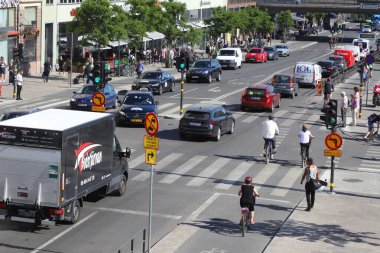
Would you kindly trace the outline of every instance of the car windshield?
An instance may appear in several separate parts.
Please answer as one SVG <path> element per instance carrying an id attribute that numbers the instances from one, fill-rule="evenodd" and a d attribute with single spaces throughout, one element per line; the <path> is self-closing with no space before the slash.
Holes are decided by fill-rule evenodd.
<path id="1" fill-rule="evenodd" d="M 8 113 L 4 113 L 4 114 L 0 116 L 0 121 L 8 120 L 14 118 L 20 117 L 21 116 L 26 115 L 29 113 L 27 112 L 12 112 Z"/>
<path id="2" fill-rule="evenodd" d="M 277 45 L 276 48 L 280 48 L 281 49 L 282 48 L 283 49 L 287 47 L 283 45 Z"/>
<path id="3" fill-rule="evenodd" d="M 79 89 L 80 90 L 76 92 L 79 94 L 92 94 L 90 95 L 94 94 L 94 93 L 99 91 L 97 87 L 92 85 L 87 85 L 89 86 L 84 86 Z"/>
<path id="4" fill-rule="evenodd" d="M 261 51 L 261 49 L 251 49 L 249 53 L 260 53 Z"/>
<path id="5" fill-rule="evenodd" d="M 343 62 L 344 59 L 343 58 L 329 57 L 329 61 L 330 60 L 337 62 Z"/>
<path id="6" fill-rule="evenodd" d="M 189 118 L 203 120 L 209 120 L 210 118 L 210 114 L 206 112 L 189 111 L 187 111 L 184 116 L 185 118 Z"/>
<path id="7" fill-rule="evenodd" d="M 331 62 L 326 62 L 320 61 L 322 62 L 318 62 L 317 64 L 322 67 L 330 67 L 334 64 Z"/>
<path id="8" fill-rule="evenodd" d="M 275 75 L 274 78 L 274 83 L 289 83 L 291 82 L 291 78 L 290 76 L 282 75 Z"/>
<path id="9" fill-rule="evenodd" d="M 148 72 L 144 74 L 141 78 L 142 79 L 161 79 L 162 77 L 162 73 L 158 72 Z"/>
<path id="10" fill-rule="evenodd" d="M 363 48 L 367 48 L 367 43 L 365 42 L 361 42 L 358 41 L 354 42 L 355 47 L 356 46 L 360 46 L 358 47 L 362 46 Z"/>
<path id="11" fill-rule="evenodd" d="M 268 52 L 272 52 L 276 49 L 270 47 L 269 48 L 265 48 L 263 49 Z"/>
<path id="12" fill-rule="evenodd" d="M 198 61 L 194 63 L 193 66 L 195 68 L 210 68 L 211 65 L 209 61 Z"/>
<path id="13" fill-rule="evenodd" d="M 220 50 L 218 55 L 221 56 L 233 56 L 235 55 L 235 51 L 233 50 Z"/>
<path id="14" fill-rule="evenodd" d="M 151 96 L 143 94 L 129 94 L 128 96 L 127 94 L 124 100 L 124 104 L 129 105 L 148 105 L 153 104 L 153 100 Z"/>
<path id="15" fill-rule="evenodd" d="M 264 89 L 260 89 L 248 88 L 246 92 L 246 96 L 255 97 L 265 97 L 266 95 L 266 90 Z"/>

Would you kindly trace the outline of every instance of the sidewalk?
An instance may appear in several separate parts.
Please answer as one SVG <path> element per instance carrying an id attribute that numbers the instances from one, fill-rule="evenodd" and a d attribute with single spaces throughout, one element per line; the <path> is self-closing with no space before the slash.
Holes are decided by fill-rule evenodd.
<path id="1" fill-rule="evenodd" d="M 317 191 L 315 205 L 311 212 L 304 211 L 307 207 L 305 197 L 297 206 L 283 225 L 277 234 L 272 240 L 264 252 L 269 253 L 296 252 L 330 252 L 338 253 L 341 252 L 379 252 L 380 240 L 380 191 L 378 186 L 379 172 L 368 173 L 364 173 L 342 170 L 335 170 L 335 188 L 336 194 L 332 194 L 325 192 Z M 372 107 L 372 89 L 374 84 L 380 82 L 380 64 L 374 64 L 374 69 L 372 81 L 369 88 L 368 107 L 365 106 L 365 96 L 363 97 L 362 118 L 357 120 L 357 127 L 349 126 L 343 129 L 354 141 L 363 142 L 362 138 L 367 131 L 367 117 L 371 114 L 380 112 L 379 108 Z M 348 95 L 353 93 L 353 87 L 359 85 L 359 76 L 356 74 L 346 82 L 337 86 L 333 96 L 339 99 L 340 91 L 344 90 Z M 343 181 L 343 176 L 356 179 L 355 184 Z M 346 121 L 351 123 L 351 116 Z M 379 143 L 379 136 L 376 143 Z"/>

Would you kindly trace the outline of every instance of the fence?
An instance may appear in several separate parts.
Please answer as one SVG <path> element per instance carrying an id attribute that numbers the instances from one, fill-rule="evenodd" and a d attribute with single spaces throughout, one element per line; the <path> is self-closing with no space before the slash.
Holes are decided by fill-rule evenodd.
<path id="1" fill-rule="evenodd" d="M 118 249 L 116 253 L 146 253 L 148 249 L 147 248 L 147 237 L 146 228 L 144 228 L 137 233 L 128 241 Z"/>

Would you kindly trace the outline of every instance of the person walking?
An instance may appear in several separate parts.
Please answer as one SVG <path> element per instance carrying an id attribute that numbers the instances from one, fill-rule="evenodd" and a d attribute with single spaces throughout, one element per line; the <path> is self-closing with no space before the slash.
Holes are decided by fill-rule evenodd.
<path id="1" fill-rule="evenodd" d="M 21 94 L 23 82 L 23 75 L 22 77 L 23 72 L 22 69 L 19 69 L 16 78 L 17 91 L 16 100 L 24 100 L 21 98 Z"/>
<path id="2" fill-rule="evenodd" d="M 360 105 L 360 98 L 359 89 L 358 87 L 354 87 L 354 94 L 351 95 L 351 104 L 352 120 L 350 124 L 350 126 L 356 126 L 356 122 L 357 114 L 359 113 Z"/>
<path id="3" fill-rule="evenodd" d="M 5 85 L 5 81 L 6 69 L 7 64 L 6 63 L 3 56 L 1 56 L 0 59 L 0 97 L 2 93 L 2 86 Z"/>
<path id="4" fill-rule="evenodd" d="M 15 71 L 14 73 L 15 69 L 15 68 L 13 60 L 11 60 L 8 70 L 9 70 L 9 85 L 14 85 Z"/>
<path id="5" fill-rule="evenodd" d="M 341 94 L 341 101 L 340 105 L 342 121 L 341 127 L 346 127 L 346 122 L 347 114 L 349 107 L 348 102 L 348 98 L 345 91 L 342 91 Z"/>
<path id="6" fill-rule="evenodd" d="M 307 207 L 304 211 L 309 211 L 314 207 L 315 197 L 315 189 L 314 185 L 313 180 L 319 180 L 319 172 L 318 168 L 314 164 L 313 160 L 310 156 L 306 162 L 307 166 L 306 166 L 300 183 L 302 184 L 306 177 L 305 189 L 307 202 Z"/>
<path id="7" fill-rule="evenodd" d="M 44 63 L 43 79 L 44 80 L 42 81 L 47 83 L 49 78 L 50 72 L 52 68 L 51 60 L 49 56 L 46 61 Z"/>
<path id="8" fill-rule="evenodd" d="M 136 71 L 138 79 L 140 77 L 143 71 L 144 67 L 143 63 L 139 60 L 138 61 Z"/>
<path id="9" fill-rule="evenodd" d="M 248 207 L 250 212 L 249 219 L 250 219 L 249 224 L 254 224 L 255 223 L 254 218 L 254 209 L 256 196 L 259 197 L 259 194 L 252 183 L 252 177 L 248 175 L 245 179 L 244 183 L 241 187 L 238 193 L 239 197 L 240 195 L 240 204 L 241 208 L 246 207 Z M 241 217 L 240 223 L 244 222 L 243 221 L 243 217 Z"/>
<path id="10" fill-rule="evenodd" d="M 158 53 L 156 48 L 153 48 L 152 53 L 151 51 L 152 56 L 153 64 L 154 66 L 158 58 Z"/>
<path id="11" fill-rule="evenodd" d="M 59 57 L 58 63 L 59 69 L 58 67 L 59 76 L 62 72 L 63 76 L 65 75 L 64 72 L 65 74 L 64 66 L 65 62 L 62 55 Z"/>

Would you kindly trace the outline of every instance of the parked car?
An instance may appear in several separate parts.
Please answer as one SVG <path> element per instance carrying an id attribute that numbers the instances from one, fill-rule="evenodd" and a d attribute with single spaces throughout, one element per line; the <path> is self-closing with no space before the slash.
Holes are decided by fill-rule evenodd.
<path id="1" fill-rule="evenodd" d="M 209 83 L 211 83 L 213 79 L 216 79 L 216 81 L 220 81 L 221 79 L 222 70 L 221 66 L 216 59 L 203 59 L 195 62 L 186 74 L 186 82 L 190 83 L 193 80 L 205 80 Z"/>
<path id="2" fill-rule="evenodd" d="M 275 87 L 271 85 L 251 85 L 245 89 L 242 95 L 241 100 L 241 110 L 246 111 L 244 110 L 251 109 L 265 109 L 273 112 L 275 107 L 278 108 L 280 107 L 281 96 L 280 93 L 275 91 Z"/>
<path id="3" fill-rule="evenodd" d="M 267 53 L 269 61 L 270 60 L 278 60 L 279 56 L 279 54 L 275 47 L 264 47 L 264 49 Z"/>
<path id="4" fill-rule="evenodd" d="M 132 90 L 138 90 L 141 88 L 146 88 L 151 91 L 155 94 L 162 95 L 163 92 L 167 92 L 168 91 L 172 92 L 174 91 L 175 83 L 175 79 L 171 74 L 166 71 L 158 70 L 154 71 L 148 71 L 143 73 L 141 77 L 136 79 L 132 85 Z"/>
<path id="5" fill-rule="evenodd" d="M 18 117 L 29 114 L 34 113 L 40 111 L 40 109 L 36 108 L 31 108 L 33 109 L 18 110 L 14 110 L 3 113 L 0 117 L 0 121 L 3 121 Z"/>
<path id="6" fill-rule="evenodd" d="M 317 63 L 322 69 L 322 77 L 325 78 L 329 77 L 338 73 L 339 71 L 339 70 L 338 66 L 335 65 L 333 61 L 328 60 L 324 60 L 322 61 L 318 61 Z"/>
<path id="7" fill-rule="evenodd" d="M 86 84 L 81 87 L 78 91 L 73 91 L 74 95 L 73 96 L 70 100 L 70 108 L 73 110 L 82 110 L 91 111 L 93 105 L 92 98 L 93 94 L 96 92 L 100 92 L 104 94 L 105 96 L 105 101 L 106 99 L 104 106 L 107 108 L 116 108 L 118 103 L 118 100 L 117 93 L 114 88 L 111 84 L 107 84 L 101 89 L 94 85 Z"/>
<path id="8" fill-rule="evenodd" d="M 279 92 L 281 96 L 289 96 L 294 99 L 294 96 L 298 96 L 299 87 L 295 80 L 294 76 L 290 74 L 275 74 L 272 78 L 272 84 L 275 88 L 275 92 Z"/>
<path id="9" fill-rule="evenodd" d="M 334 62 L 334 65 L 339 66 L 337 67 L 341 69 L 339 70 L 344 70 L 348 67 L 347 66 L 346 62 L 343 56 L 334 55 L 330 55 L 328 59 L 329 60 Z"/>
<path id="10" fill-rule="evenodd" d="M 268 54 L 267 53 L 264 49 L 265 48 L 251 48 L 249 52 L 246 54 L 245 61 L 245 62 L 249 63 L 247 62 L 267 62 L 268 58 Z"/>
<path id="11" fill-rule="evenodd" d="M 129 124 L 135 124 L 142 125 L 145 121 L 145 117 L 147 113 L 152 112 L 158 115 L 157 106 L 159 101 L 155 101 L 154 97 L 151 91 L 130 91 L 125 97 L 117 113 L 117 119 L 118 125 Z"/>
<path id="12" fill-rule="evenodd" d="M 223 48 L 219 50 L 216 60 L 217 59 L 222 68 L 230 68 L 237 69 L 238 67 L 241 68 L 243 59 L 242 56 L 242 52 L 240 48 Z"/>
<path id="13" fill-rule="evenodd" d="M 290 55 L 290 51 L 287 45 L 276 45 L 275 47 L 278 52 L 279 56 L 288 56 Z"/>
<path id="14" fill-rule="evenodd" d="M 187 109 L 184 115 L 179 122 L 179 134 L 181 138 L 185 138 L 190 135 L 195 136 L 199 136 L 211 138 L 217 141 L 219 141 L 222 135 L 226 133 L 233 134 L 235 127 L 235 120 L 231 112 L 226 110 L 223 105 L 198 104 L 192 106 Z"/>
<path id="15" fill-rule="evenodd" d="M 364 25 L 362 29 L 362 33 L 371 33 L 372 31 L 371 26 L 369 25 Z"/>

